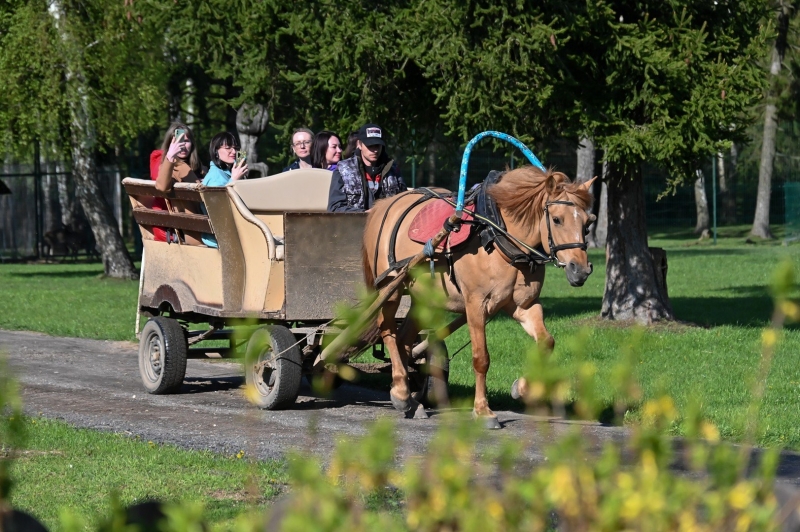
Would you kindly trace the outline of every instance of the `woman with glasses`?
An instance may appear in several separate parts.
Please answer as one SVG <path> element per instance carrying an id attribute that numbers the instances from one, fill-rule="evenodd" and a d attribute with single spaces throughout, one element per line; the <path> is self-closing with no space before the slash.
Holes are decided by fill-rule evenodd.
<path id="1" fill-rule="evenodd" d="M 336 169 L 337 165 L 342 158 L 342 146 L 339 137 L 334 133 L 330 131 L 320 131 L 314 137 L 311 150 L 312 156 L 313 167 L 332 171 Z"/>
<path id="2" fill-rule="evenodd" d="M 313 139 L 313 132 L 306 128 L 300 128 L 293 131 L 291 147 L 297 158 L 292 164 L 283 169 L 284 172 L 303 168 L 313 168 L 311 150 Z"/>

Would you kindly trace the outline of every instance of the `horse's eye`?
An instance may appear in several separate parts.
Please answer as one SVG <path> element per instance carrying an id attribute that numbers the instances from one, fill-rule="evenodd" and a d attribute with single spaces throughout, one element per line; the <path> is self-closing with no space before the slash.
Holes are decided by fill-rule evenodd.
<path id="1" fill-rule="evenodd" d="M 554 224 L 559 225 L 561 224 L 561 219 L 558 217 L 554 217 L 553 220 Z"/>

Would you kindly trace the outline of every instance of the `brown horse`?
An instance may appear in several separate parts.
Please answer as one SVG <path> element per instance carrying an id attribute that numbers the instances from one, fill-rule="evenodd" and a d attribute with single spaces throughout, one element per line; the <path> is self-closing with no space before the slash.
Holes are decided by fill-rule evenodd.
<path id="1" fill-rule="evenodd" d="M 471 339 L 476 386 L 473 416 L 486 422 L 487 427 L 500 428 L 496 416 L 489 407 L 486 395 L 486 377 L 490 363 L 485 334 L 486 321 L 501 309 L 513 317 L 542 348 L 552 349 L 555 341 L 544 325 L 542 307 L 539 298 L 545 275 L 545 266 L 533 269 L 526 265 L 513 265 L 497 246 L 487 252 L 474 234 L 463 244 L 453 250 L 452 262 L 453 278 L 442 268 L 437 268 L 435 284 L 446 296 L 446 310 L 466 315 Z M 541 245 L 549 256 L 553 242 L 556 257 L 572 286 L 582 286 L 593 270 L 585 249 L 585 230 L 596 218 L 585 211 L 591 206 L 590 183 L 572 184 L 564 174 L 551 171 L 544 172 L 535 167 L 526 166 L 504 173 L 497 183 L 489 186 L 486 192 L 495 201 L 510 236 L 533 248 Z M 367 219 L 363 242 L 363 265 L 367 286 L 373 286 L 376 278 L 389 268 L 389 246 L 392 229 L 409 206 L 421 198 L 418 193 L 406 193 L 376 202 Z M 384 343 L 389 350 L 392 366 L 392 387 L 389 394 L 396 409 L 408 411 L 419 406 L 410 395 L 408 380 L 409 353 L 419 332 L 414 325 L 404 326 L 399 338 L 395 317 L 403 290 L 398 290 L 382 308 L 377 317 L 377 324 Z M 427 203 L 423 203 L 412 209 L 400 223 L 395 252 L 398 260 L 421 252 L 422 246 L 408 238 L 408 229 L 415 215 Z M 409 276 L 407 285 L 413 301 L 426 299 Z M 436 264 L 444 263 L 441 253 L 436 253 Z"/>

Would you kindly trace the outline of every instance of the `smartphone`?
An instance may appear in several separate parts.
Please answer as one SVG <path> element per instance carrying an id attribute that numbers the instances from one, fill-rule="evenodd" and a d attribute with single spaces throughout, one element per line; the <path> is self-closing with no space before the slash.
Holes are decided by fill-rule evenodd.
<path id="1" fill-rule="evenodd" d="M 186 130 L 181 128 L 177 128 L 174 132 L 174 137 L 176 141 L 180 141 L 181 137 L 185 137 L 186 131 Z"/>
<path id="2" fill-rule="evenodd" d="M 244 163 L 246 163 L 246 152 L 242 150 L 238 150 L 236 154 L 234 164 L 235 166 L 239 166 Z"/>

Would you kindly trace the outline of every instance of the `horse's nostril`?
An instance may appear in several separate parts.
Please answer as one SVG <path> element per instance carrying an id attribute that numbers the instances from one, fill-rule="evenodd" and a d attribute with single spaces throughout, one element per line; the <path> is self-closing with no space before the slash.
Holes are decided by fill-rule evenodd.
<path id="1" fill-rule="evenodd" d="M 578 269 L 578 265 L 573 261 L 570 261 L 568 265 L 571 272 L 576 273 Z"/>

